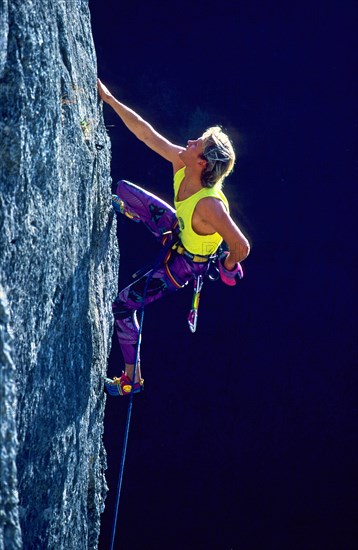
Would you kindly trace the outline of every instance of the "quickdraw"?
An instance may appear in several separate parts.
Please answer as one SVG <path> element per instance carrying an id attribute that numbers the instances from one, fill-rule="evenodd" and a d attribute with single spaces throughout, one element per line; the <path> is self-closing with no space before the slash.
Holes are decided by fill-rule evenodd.
<path id="1" fill-rule="evenodd" d="M 192 301 L 192 306 L 187 319 L 190 331 L 193 333 L 195 333 L 197 327 L 198 317 L 198 312 L 200 300 L 200 296 L 204 281 L 204 275 L 208 276 L 209 280 L 214 281 L 218 280 L 220 275 L 219 270 L 216 264 L 221 252 L 221 247 L 214 255 L 210 257 L 207 268 L 204 274 L 201 274 L 195 277 L 194 282 L 194 291 Z"/>
<path id="2" fill-rule="evenodd" d="M 198 311 L 200 299 L 200 295 L 203 284 L 203 275 L 198 275 L 194 281 L 194 292 L 192 302 L 192 307 L 189 313 L 188 318 L 188 323 L 190 331 L 193 333 L 195 332 L 197 327 Z"/>

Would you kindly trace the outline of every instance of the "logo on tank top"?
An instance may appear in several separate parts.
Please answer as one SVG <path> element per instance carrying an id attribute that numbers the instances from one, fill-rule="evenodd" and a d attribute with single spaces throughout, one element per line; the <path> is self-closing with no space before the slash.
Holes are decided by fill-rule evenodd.
<path id="1" fill-rule="evenodd" d="M 184 230 L 185 226 L 183 219 L 180 216 L 178 219 L 179 228 L 181 231 Z"/>

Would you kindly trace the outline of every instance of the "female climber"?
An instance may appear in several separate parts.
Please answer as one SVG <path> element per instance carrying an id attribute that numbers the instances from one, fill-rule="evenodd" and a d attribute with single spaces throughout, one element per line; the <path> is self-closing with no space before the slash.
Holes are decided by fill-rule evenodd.
<path id="1" fill-rule="evenodd" d="M 174 208 L 146 190 L 126 181 L 119 181 L 112 202 L 116 211 L 136 221 L 142 221 L 159 241 L 165 244 L 165 254 L 149 274 L 144 275 L 127 287 L 120 291 L 113 304 L 116 332 L 125 362 L 125 370 L 119 378 L 105 378 L 106 390 L 112 395 L 125 395 L 139 392 L 144 388 L 139 359 L 135 367 L 139 334 L 136 311 L 146 305 L 185 286 L 189 281 L 206 273 L 209 261 L 224 240 L 228 249 L 218 261 L 220 276 L 224 283 L 232 286 L 236 284 L 235 277 L 242 275 L 241 262 L 248 256 L 250 249 L 248 240 L 230 216 L 228 202 L 222 190 L 223 181 L 234 168 L 235 152 L 227 135 L 217 126 L 209 128 L 198 139 L 188 140 L 186 148 L 171 143 L 135 112 L 117 100 L 98 78 L 98 90 L 100 98 L 114 109 L 128 129 L 151 149 L 172 163 L 174 176 Z"/>

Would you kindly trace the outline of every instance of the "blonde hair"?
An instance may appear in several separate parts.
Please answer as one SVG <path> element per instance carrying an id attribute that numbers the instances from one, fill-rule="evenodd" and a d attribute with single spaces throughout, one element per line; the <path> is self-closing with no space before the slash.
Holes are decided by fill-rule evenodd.
<path id="1" fill-rule="evenodd" d="M 202 156 L 207 162 L 206 166 L 201 175 L 201 180 L 203 187 L 212 187 L 220 181 L 220 186 L 226 176 L 227 177 L 233 169 L 236 158 L 232 143 L 227 135 L 222 130 L 218 125 L 207 129 L 202 136 L 203 140 L 203 151 Z"/>

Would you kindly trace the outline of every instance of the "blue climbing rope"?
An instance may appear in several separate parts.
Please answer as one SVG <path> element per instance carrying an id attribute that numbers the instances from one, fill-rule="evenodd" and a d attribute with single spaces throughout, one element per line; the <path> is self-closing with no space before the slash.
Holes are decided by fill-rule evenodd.
<path id="1" fill-rule="evenodd" d="M 129 433 L 133 403 L 133 398 L 134 394 L 132 390 L 129 396 L 129 398 L 123 445 L 120 466 L 118 479 L 116 496 L 115 511 L 111 539 L 111 550 L 113 550 L 116 532 L 119 505 L 122 485 L 123 479 L 124 469 Z M 134 383 L 138 364 L 140 347 L 141 343 L 144 314 L 145 299 L 147 294 L 148 285 L 153 272 L 153 268 L 147 275 L 143 293 L 142 304 L 140 312 L 139 330 L 139 334 L 136 349 L 136 355 L 132 383 L 132 388 Z"/>
<path id="2" fill-rule="evenodd" d="M 116 495 L 115 510 L 113 524 L 112 528 L 111 543 L 110 549 L 113 550 L 118 516 L 118 512 L 123 478 L 128 439 L 133 405 L 133 398 L 134 394 L 132 390 L 129 395 L 129 399 L 122 452 L 121 457 L 118 479 Z M 142 334 L 144 315 L 145 301 L 149 283 L 155 270 L 160 264 L 166 255 L 167 251 L 171 246 L 171 239 L 169 238 L 165 245 L 163 244 L 162 248 L 153 266 L 147 274 L 143 292 L 142 303 L 140 311 L 139 328 L 138 337 L 132 382 L 132 387 L 133 387 L 137 370 Z M 171 234 L 171 231 L 166 232 Z M 138 274 L 135 274 L 136 278 Z"/>

